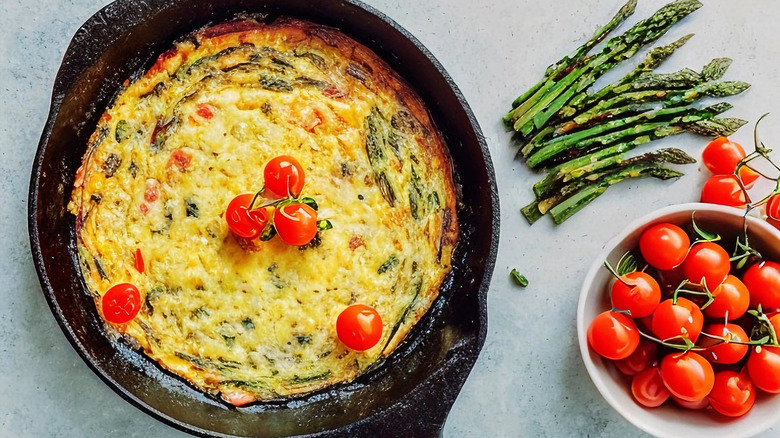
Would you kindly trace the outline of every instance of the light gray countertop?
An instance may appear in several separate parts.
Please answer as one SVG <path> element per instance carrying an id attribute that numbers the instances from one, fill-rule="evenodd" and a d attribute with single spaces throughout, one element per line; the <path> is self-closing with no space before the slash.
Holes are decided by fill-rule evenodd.
<path id="1" fill-rule="evenodd" d="M 371 4 L 414 34 L 444 65 L 471 105 L 487 139 L 495 167 L 501 200 L 501 238 L 497 264 L 489 296 L 489 332 L 485 347 L 448 420 L 444 433 L 447 438 L 480 436 L 503 437 L 579 436 L 608 437 L 640 436 L 640 432 L 607 406 L 586 374 L 576 342 L 575 311 L 581 279 L 604 243 L 631 220 L 665 205 L 696 200 L 705 174 L 698 164 L 685 167 L 686 177 L 670 182 L 647 180 L 617 185 L 572 220 L 555 229 L 546 219 L 529 228 L 518 210 L 532 199 L 530 185 L 537 177 L 514 158 L 515 149 L 500 120 L 512 99 L 539 79 L 547 65 L 582 43 L 621 6 L 622 0 L 560 0 L 553 2 L 525 0 L 370 0 Z M 54 77 L 70 38 L 84 21 L 106 4 L 107 0 L 1 0 L 0 5 L 0 239 L 0 299 L 0 437 L 180 437 L 187 436 L 155 420 L 124 401 L 93 374 L 68 343 L 45 303 L 31 259 L 27 231 L 27 194 L 32 160 L 48 111 Z M 729 101 L 736 106 L 728 115 L 754 121 L 764 112 L 776 110 L 780 99 L 779 1 L 707 0 L 705 7 L 673 29 L 662 42 L 693 32 L 698 35 L 661 69 L 668 72 L 686 66 L 697 69 L 714 57 L 729 56 L 735 60 L 726 78 L 752 82 L 752 90 Z M 697 156 L 706 141 L 690 134 L 659 142 L 664 146 L 679 146 Z M 780 112 L 766 123 L 762 132 L 769 145 L 780 140 Z M 641 0 L 631 24 L 666 3 L 662 0 Z M 530 286 L 522 290 L 510 283 L 509 270 L 515 266 L 530 279 Z M 752 122 L 735 137 L 749 146 Z M 780 426 L 762 436 L 778 436 Z"/>

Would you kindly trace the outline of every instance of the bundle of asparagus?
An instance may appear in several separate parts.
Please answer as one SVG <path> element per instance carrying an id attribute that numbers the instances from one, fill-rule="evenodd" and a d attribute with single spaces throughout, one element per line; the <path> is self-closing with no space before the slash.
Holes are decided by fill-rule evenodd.
<path id="1" fill-rule="evenodd" d="M 678 0 L 663 7 L 649 18 L 641 21 L 621 35 L 611 38 L 597 54 L 587 54 L 634 12 L 637 0 L 629 0 L 608 24 L 598 30 L 591 39 L 572 53 L 548 68 L 543 79 L 515 100 L 504 121 L 515 130 L 523 145 L 518 154 L 532 168 L 548 169 L 546 178 L 534 185 L 536 200 L 521 210 L 530 224 L 549 212 L 556 224 L 560 224 L 616 183 L 627 179 L 648 176 L 663 179 L 679 177 L 681 173 L 663 166 L 664 163 L 684 164 L 696 161 L 679 149 L 665 149 L 629 158 L 626 153 L 643 144 L 687 131 L 709 136 L 729 136 L 747 122 L 739 119 L 715 117 L 732 107 L 724 102 L 704 107 L 696 106 L 697 102 L 706 97 L 722 97 L 736 95 L 749 88 L 749 84 L 737 81 L 720 81 L 731 63 L 729 58 L 716 58 L 699 72 L 687 69 L 667 74 L 654 73 L 655 69 L 693 36 L 687 35 L 668 45 L 653 48 L 639 65 L 621 79 L 594 92 L 588 90 L 596 80 L 612 68 L 635 55 L 641 48 L 656 41 L 675 23 L 703 5 L 697 0 Z"/>

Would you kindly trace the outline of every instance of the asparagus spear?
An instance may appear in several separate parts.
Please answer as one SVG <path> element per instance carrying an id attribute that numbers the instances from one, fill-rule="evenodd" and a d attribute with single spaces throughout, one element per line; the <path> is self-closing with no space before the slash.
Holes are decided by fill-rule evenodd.
<path id="1" fill-rule="evenodd" d="M 611 186 L 626 179 L 643 177 L 648 176 L 664 180 L 683 176 L 683 174 L 675 170 L 655 165 L 641 165 L 634 168 L 627 168 L 617 173 L 608 175 L 593 184 L 588 186 L 549 210 L 551 216 L 556 224 L 562 223 L 606 191 Z"/>
<path id="2" fill-rule="evenodd" d="M 749 88 L 750 84 L 738 81 L 727 81 L 719 83 L 701 84 L 685 90 L 664 89 L 660 90 L 649 90 L 625 93 L 604 101 L 591 109 L 577 116 L 570 122 L 555 131 L 558 135 L 576 129 L 595 120 L 603 120 L 605 116 L 619 114 L 637 107 L 636 103 L 647 103 L 655 101 L 664 101 L 665 105 L 676 105 L 692 103 L 704 97 L 725 97 L 742 93 Z M 628 106 L 619 106 L 627 102 Z"/>
<path id="3" fill-rule="evenodd" d="M 637 4 L 637 0 L 629 0 L 606 25 L 599 29 L 590 40 L 556 63 L 548 67 L 545 73 L 545 77 L 539 82 L 513 101 L 512 108 L 515 108 L 524 102 L 533 95 L 546 84 L 549 79 L 555 79 L 581 61 L 584 56 L 596 45 L 600 43 L 610 32 L 616 28 L 630 16 L 634 13 Z"/>
<path id="4" fill-rule="evenodd" d="M 520 149 L 520 154 L 526 158 L 546 145 L 556 140 L 547 140 L 551 137 L 559 138 L 571 132 L 576 131 L 623 114 L 637 114 L 652 111 L 653 107 L 646 104 L 654 101 L 663 100 L 662 107 L 673 107 L 683 104 L 689 104 L 695 102 L 704 97 L 724 97 L 738 94 L 748 89 L 750 85 L 746 83 L 737 81 L 726 81 L 720 83 L 702 84 L 687 90 L 649 90 L 622 94 L 601 103 L 571 120 L 554 127 L 548 127 L 541 131 Z"/>
<path id="5" fill-rule="evenodd" d="M 540 148 L 529 157 L 526 162 L 529 167 L 534 168 L 553 157 L 562 153 L 573 147 L 580 149 L 598 142 L 604 145 L 608 145 L 618 139 L 654 130 L 681 121 L 680 117 L 698 111 L 693 107 L 675 107 L 645 112 L 639 115 L 611 121 L 577 132 L 559 137 L 542 144 Z"/>
<path id="6" fill-rule="evenodd" d="M 583 60 L 582 65 L 574 69 L 561 79 L 557 81 L 551 78 L 537 93 L 510 112 L 508 119 L 514 122 L 514 130 L 530 132 L 533 126 L 527 126 L 539 112 L 544 110 L 571 87 L 578 79 L 588 72 L 594 72 L 577 85 L 581 91 L 588 81 L 593 81 L 623 60 L 630 58 L 643 46 L 654 41 L 662 35 L 675 23 L 703 5 L 697 0 L 678 0 L 663 7 L 649 18 L 640 22 L 623 34 L 609 40 L 603 50 L 596 55 Z M 561 108 L 566 102 L 559 101 L 555 104 Z"/>
<path id="7" fill-rule="evenodd" d="M 601 101 L 614 93 L 613 90 L 623 85 L 630 83 L 644 73 L 650 72 L 659 66 L 678 49 L 695 35 L 689 34 L 668 45 L 655 48 L 649 52 L 643 62 L 638 65 L 633 71 L 618 81 L 605 87 L 593 94 L 589 94 L 583 91 L 572 99 L 568 106 L 563 108 L 559 114 L 563 117 L 572 117 L 577 111 L 586 107 L 591 103 Z"/>
<path id="8" fill-rule="evenodd" d="M 629 168 L 654 164 L 659 165 L 663 163 L 682 164 L 688 164 L 696 162 L 693 158 L 681 150 L 672 148 L 668 148 L 633 157 L 627 158 L 622 154 L 599 161 L 601 173 L 592 173 L 585 177 L 581 175 L 567 184 L 558 188 L 554 193 L 543 197 L 537 197 L 537 208 L 542 215 L 559 203 L 597 181 L 604 178 L 613 173 Z"/>
<path id="9" fill-rule="evenodd" d="M 582 176 L 604 167 L 603 162 L 616 155 L 627 152 L 643 144 L 662 138 L 675 135 L 688 131 L 711 137 L 730 136 L 748 122 L 738 119 L 723 119 L 709 118 L 709 115 L 703 114 L 701 120 L 692 121 L 688 124 L 671 126 L 660 128 L 647 135 L 640 136 L 629 141 L 620 143 L 565 162 L 551 169 L 544 179 L 534 184 L 533 189 L 538 198 L 543 198 L 553 192 L 556 187 L 571 180 Z M 716 115 L 721 110 L 725 110 L 729 106 L 713 106 L 711 116 Z"/>

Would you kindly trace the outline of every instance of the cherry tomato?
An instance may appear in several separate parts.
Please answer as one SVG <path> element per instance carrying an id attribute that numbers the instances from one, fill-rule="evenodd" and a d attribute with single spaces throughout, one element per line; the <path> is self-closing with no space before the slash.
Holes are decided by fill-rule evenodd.
<path id="1" fill-rule="evenodd" d="M 631 355 L 624 359 L 614 361 L 615 366 L 625 375 L 633 376 L 653 366 L 657 358 L 657 345 L 655 342 L 642 338 L 634 352 Z"/>
<path id="2" fill-rule="evenodd" d="M 700 400 L 696 401 L 686 401 L 673 396 L 671 397 L 675 403 L 684 408 L 692 410 L 700 410 L 705 408 L 709 406 L 709 401 L 706 397 Z"/>
<path id="3" fill-rule="evenodd" d="M 135 265 L 136 269 L 139 273 L 143 274 L 145 270 L 145 266 L 144 261 L 141 250 L 140 248 L 137 248 L 135 252 Z"/>
<path id="4" fill-rule="evenodd" d="M 750 295 L 747 288 L 742 281 L 732 275 L 728 275 L 726 279 L 716 288 L 712 292 L 715 300 L 707 307 L 703 311 L 706 316 L 714 318 L 725 318 L 728 313 L 728 319 L 733 320 L 739 318 L 746 312 L 750 304 Z"/>
<path id="5" fill-rule="evenodd" d="M 283 155 L 274 158 L 267 163 L 264 169 L 264 178 L 266 188 L 276 195 L 282 197 L 287 197 L 289 195 L 296 197 L 300 194 L 304 185 L 305 179 L 303 168 L 295 158 Z"/>
<path id="6" fill-rule="evenodd" d="M 657 308 L 653 315 L 652 324 L 652 330 L 654 334 L 662 340 L 668 340 L 682 337 L 686 337 L 693 342 L 697 341 L 703 326 L 703 314 L 697 305 L 686 298 L 678 297 L 676 305 L 671 298 L 662 302 Z"/>
<path id="7" fill-rule="evenodd" d="M 249 214 L 248 208 L 254 196 L 253 194 L 243 194 L 235 197 L 229 204 L 225 213 L 225 219 L 230 230 L 235 234 L 240 237 L 248 239 L 254 239 L 260 234 L 265 226 L 265 223 L 258 222 L 258 218 L 254 217 Z"/>
<path id="8" fill-rule="evenodd" d="M 709 360 L 714 363 L 727 364 L 737 363 L 744 358 L 750 348 L 746 345 L 738 344 L 727 341 L 745 342 L 749 341 L 748 335 L 740 326 L 732 323 L 724 324 L 717 323 L 708 325 L 703 331 L 709 334 L 727 339 L 726 343 L 720 343 L 716 340 L 710 340 L 717 344 L 706 349 L 702 354 Z"/>
<path id="9" fill-rule="evenodd" d="M 764 312 L 771 312 L 780 309 L 780 264 L 770 261 L 766 261 L 752 265 L 743 276 L 743 281 L 750 293 L 750 308 L 756 308 L 760 304 Z"/>
<path id="10" fill-rule="evenodd" d="M 112 286 L 103 296 L 101 302 L 103 315 L 108 322 L 116 324 L 124 324 L 134 319 L 140 309 L 140 295 L 136 286 L 128 283 L 123 283 Z"/>
<path id="11" fill-rule="evenodd" d="M 661 223 L 652 226 L 644 231 L 640 237 L 639 246 L 642 256 L 649 265 L 661 270 L 669 270 L 681 264 L 687 255 L 690 245 L 690 241 L 688 236 L 683 229 L 673 224 L 667 223 Z"/>
<path id="12" fill-rule="evenodd" d="M 348 307 L 339 314 L 336 323 L 337 334 L 340 341 L 350 349 L 358 351 L 364 351 L 369 349 L 376 345 L 380 340 L 382 336 L 383 325 L 379 313 L 373 308 L 369 306 L 361 304 L 355 304 Z"/>
<path id="13" fill-rule="evenodd" d="M 723 415 L 731 417 L 738 417 L 747 413 L 753 406 L 755 401 L 756 393 L 755 387 L 746 373 L 739 373 L 729 370 L 716 373 L 714 379 L 714 385 L 711 392 L 707 397 L 713 409 Z"/>
<path id="14" fill-rule="evenodd" d="M 746 157 L 745 151 L 740 144 L 731 141 L 725 137 L 719 137 L 708 144 L 705 148 L 702 155 L 702 160 L 707 168 L 715 175 L 734 174 L 734 173 L 739 162 Z M 749 187 L 756 181 L 759 176 L 756 172 L 749 168 L 743 166 L 740 170 L 740 176 L 745 186 Z"/>
<path id="15" fill-rule="evenodd" d="M 640 318 L 651 315 L 660 302 L 661 296 L 660 287 L 654 278 L 644 272 L 636 271 L 624 275 L 613 284 L 611 291 L 611 298 L 614 309 L 630 311 L 631 317 Z"/>
<path id="16" fill-rule="evenodd" d="M 596 316 L 589 326 L 587 335 L 589 345 L 600 355 L 608 359 L 617 360 L 629 357 L 636 349 L 639 343 L 640 336 L 634 323 L 628 316 L 615 312 L 607 311 Z"/>
<path id="17" fill-rule="evenodd" d="M 638 403 L 646 407 L 653 408 L 662 405 L 671 395 L 669 391 L 665 386 L 660 374 L 657 368 L 649 368 L 633 377 L 631 387 L 632 394 Z"/>
<path id="18" fill-rule="evenodd" d="M 714 384 L 714 372 L 710 363 L 697 353 L 689 351 L 684 353 L 672 353 L 665 356 L 661 362 L 660 372 L 665 385 L 672 395 L 685 401 L 697 401 L 706 397 L 710 392 Z"/>
<path id="19" fill-rule="evenodd" d="M 766 215 L 768 216 L 768 219 L 772 219 L 776 221 L 780 219 L 780 194 L 775 194 L 770 197 L 765 206 Z"/>
<path id="20" fill-rule="evenodd" d="M 745 193 L 734 174 L 726 175 L 715 175 L 709 178 L 705 183 L 702 189 L 701 198 L 701 202 L 743 208 L 746 206 L 747 198 Z"/>
<path id="21" fill-rule="evenodd" d="M 276 209 L 274 213 L 274 224 L 280 238 L 287 244 L 299 246 L 305 245 L 311 241 L 317 233 L 317 212 L 308 205 L 300 203 L 292 203 Z"/>
<path id="22" fill-rule="evenodd" d="M 771 317 L 770 318 L 770 322 L 772 325 L 775 331 L 776 337 L 777 335 L 780 339 L 780 314 L 777 314 Z"/>
<path id="23" fill-rule="evenodd" d="M 710 290 L 717 288 L 727 277 L 731 267 L 729 254 L 720 246 L 711 242 L 701 242 L 693 245 L 688 255 L 683 263 L 683 268 L 686 278 L 693 283 L 700 284 L 704 280 Z"/>
<path id="24" fill-rule="evenodd" d="M 750 354 L 746 366 L 753 384 L 761 390 L 771 393 L 780 393 L 780 347 L 774 347 L 763 346 L 759 347 L 754 347 Z"/>

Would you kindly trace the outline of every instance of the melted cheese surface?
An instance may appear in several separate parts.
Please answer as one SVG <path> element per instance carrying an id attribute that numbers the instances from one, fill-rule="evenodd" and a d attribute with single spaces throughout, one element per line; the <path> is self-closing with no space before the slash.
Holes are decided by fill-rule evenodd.
<path id="1" fill-rule="evenodd" d="M 454 190 L 444 144 L 414 93 L 368 50 L 336 32 L 297 20 L 214 35 L 202 32 L 165 53 L 143 77 L 127 85 L 101 119 L 80 169 L 69 207 L 77 217 L 80 259 L 85 280 L 100 309 L 100 298 L 114 283 L 131 282 L 141 290 L 143 309 L 131 323 L 112 326 L 166 368 L 204 390 L 235 404 L 301 394 L 355 378 L 379 358 L 389 354 L 430 306 L 447 271 L 457 234 Z M 334 228 L 319 232 L 316 243 L 304 249 L 288 245 L 279 239 L 248 242 L 231 234 L 223 217 L 231 198 L 261 188 L 264 164 L 281 154 L 294 156 L 305 169 L 306 184 L 302 193 L 317 200 L 319 218 L 330 220 Z M 349 350 L 339 342 L 334 324 L 339 313 L 354 302 L 375 307 L 385 326 L 380 344 L 364 353 Z M 135 251 L 140 249 L 146 267 L 142 274 L 135 267 Z"/>

